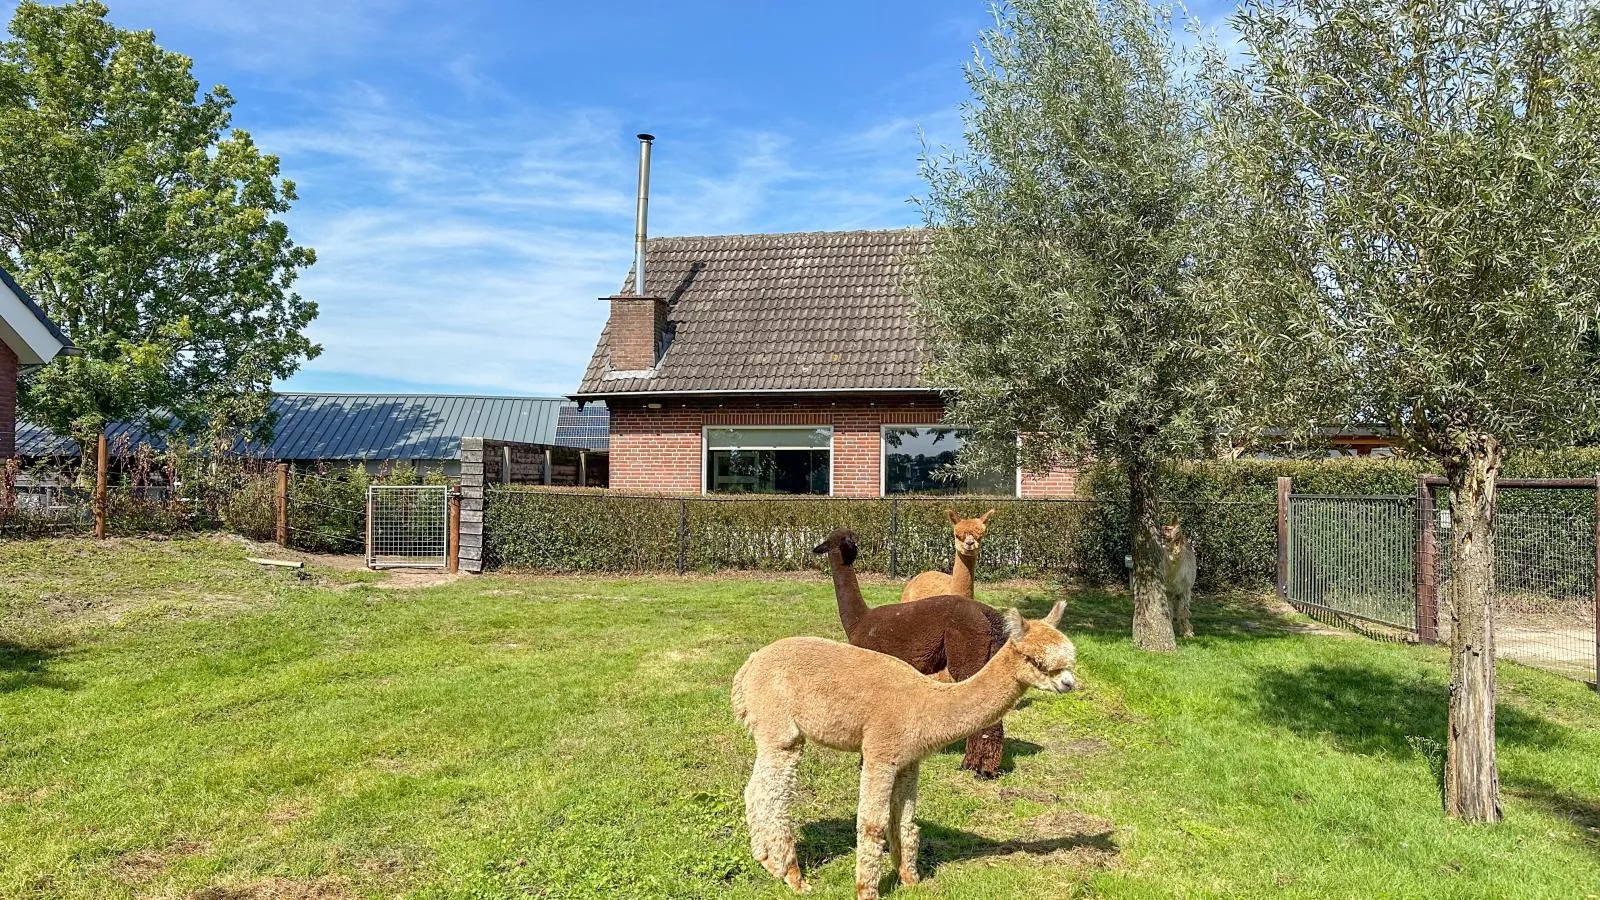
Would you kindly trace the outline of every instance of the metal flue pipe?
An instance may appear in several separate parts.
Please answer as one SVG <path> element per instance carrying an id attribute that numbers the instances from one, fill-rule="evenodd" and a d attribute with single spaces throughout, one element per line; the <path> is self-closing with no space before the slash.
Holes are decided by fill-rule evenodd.
<path id="1" fill-rule="evenodd" d="M 645 266 L 649 185 L 651 152 L 654 136 L 647 133 L 641 133 L 637 135 L 640 142 L 640 153 L 636 215 L 635 258 L 635 294 L 642 297 L 645 293 Z"/>

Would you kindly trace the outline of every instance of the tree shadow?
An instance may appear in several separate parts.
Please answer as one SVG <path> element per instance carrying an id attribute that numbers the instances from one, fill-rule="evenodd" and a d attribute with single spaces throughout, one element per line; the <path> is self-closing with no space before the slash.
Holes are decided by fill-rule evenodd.
<path id="1" fill-rule="evenodd" d="M 59 650 L 47 647 L 23 645 L 0 638 L 0 694 L 10 693 L 32 687 L 65 690 L 76 688 L 78 682 L 52 674 L 48 666 L 65 655 Z"/>
<path id="2" fill-rule="evenodd" d="M 1419 739 L 1444 744 L 1448 713 L 1448 687 L 1442 680 L 1423 673 L 1399 673 L 1367 664 L 1349 662 L 1319 663 L 1296 669 L 1271 669 L 1259 673 L 1254 686 L 1256 713 L 1265 724 L 1283 727 L 1303 737 L 1327 739 L 1343 751 L 1366 754 L 1382 753 L 1394 757 L 1414 757 L 1419 751 L 1413 744 Z M 1501 741 L 1545 748 L 1561 743 L 1568 736 L 1565 726 L 1501 703 L 1496 708 L 1497 739 Z"/>
<path id="3" fill-rule="evenodd" d="M 1052 833 L 1031 837 L 998 840 L 920 819 L 919 871 L 927 877 L 941 864 L 1009 855 L 1045 856 L 1060 855 L 1084 860 L 1113 857 L 1121 851 L 1115 841 L 1115 825 L 1093 817 L 1068 814 L 1063 817 L 1064 827 L 1050 829 Z M 854 853 L 856 848 L 856 824 L 853 819 L 833 818 L 802 824 L 797 831 L 797 852 L 803 869 L 812 870 L 831 861 Z"/>
<path id="4" fill-rule="evenodd" d="M 1600 799 L 1579 796 L 1562 790 L 1542 780 L 1529 778 L 1512 778 L 1504 782 L 1507 792 L 1536 806 L 1555 816 L 1569 821 L 1580 830 L 1583 839 L 1592 849 L 1600 850 Z"/>
<path id="5" fill-rule="evenodd" d="M 1218 638 L 1250 639 L 1276 637 L 1306 632 L 1307 626 L 1268 606 L 1254 595 L 1225 592 L 1214 594 L 1196 594 L 1192 600 L 1191 617 L 1197 639 Z M 1077 589 L 1068 587 L 1055 594 L 1028 594 L 1016 606 L 1029 619 L 1043 617 L 1057 599 L 1066 599 L 1066 607 L 1060 627 L 1067 634 L 1091 633 L 1121 637 L 1130 634 L 1133 620 L 1133 600 L 1127 592 L 1096 589 Z"/>

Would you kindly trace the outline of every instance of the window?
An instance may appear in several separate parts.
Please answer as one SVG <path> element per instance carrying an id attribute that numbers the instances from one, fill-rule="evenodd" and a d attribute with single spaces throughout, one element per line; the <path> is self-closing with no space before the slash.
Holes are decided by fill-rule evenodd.
<path id="1" fill-rule="evenodd" d="M 705 489 L 708 493 L 775 493 L 828 495 L 831 490 L 831 455 L 832 429 L 828 427 L 806 427 L 792 428 L 757 427 L 753 428 L 706 428 Z"/>
<path id="2" fill-rule="evenodd" d="M 884 426 L 883 431 L 883 490 L 886 495 L 916 493 L 980 494 L 1011 495 L 1017 494 L 1017 472 L 1015 467 L 974 476 L 953 476 L 947 469 L 956 460 L 970 432 L 948 427 L 908 426 Z"/>

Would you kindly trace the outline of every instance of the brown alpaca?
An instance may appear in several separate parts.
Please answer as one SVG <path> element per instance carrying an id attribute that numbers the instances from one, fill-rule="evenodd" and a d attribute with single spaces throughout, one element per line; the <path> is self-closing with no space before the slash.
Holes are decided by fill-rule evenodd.
<path id="1" fill-rule="evenodd" d="M 851 645 L 887 654 L 910 664 L 920 673 L 931 675 L 947 670 L 951 679 L 958 682 L 976 674 L 1005 641 L 1004 619 L 998 610 L 966 598 L 950 595 L 870 608 L 864 602 L 853 566 L 857 553 L 856 537 L 847 529 L 837 529 L 814 552 L 829 554 L 841 624 Z M 967 739 L 962 767 L 982 778 L 998 777 L 1003 754 L 1004 732 L 999 721 Z"/>
<path id="2" fill-rule="evenodd" d="M 861 648 L 813 637 L 792 637 L 775 642 L 752 654 L 734 677 L 732 707 L 757 744 L 756 761 L 744 795 L 753 855 L 767 870 L 798 892 L 809 890 L 800 871 L 790 817 L 804 742 L 862 754 L 857 831 L 856 895 L 859 900 L 876 900 L 885 841 L 902 885 L 916 883 L 919 833 L 914 819 L 920 761 L 944 745 L 999 720 L 1030 687 L 1058 693 L 1074 689 L 1075 648 L 1056 628 L 1064 606 L 1059 601 L 1044 620 L 1026 623 L 1014 608 L 1004 615 L 1007 641 L 975 677 L 951 684 L 924 677 L 902 661 Z"/>
<path id="3" fill-rule="evenodd" d="M 901 602 L 908 602 L 934 596 L 951 595 L 974 598 L 974 575 L 982 540 L 986 532 L 986 523 L 996 510 L 990 509 L 979 517 L 962 519 L 951 509 L 946 509 L 946 516 L 952 524 L 955 542 L 955 555 L 951 573 L 929 571 L 921 573 L 910 580 L 903 590 Z"/>

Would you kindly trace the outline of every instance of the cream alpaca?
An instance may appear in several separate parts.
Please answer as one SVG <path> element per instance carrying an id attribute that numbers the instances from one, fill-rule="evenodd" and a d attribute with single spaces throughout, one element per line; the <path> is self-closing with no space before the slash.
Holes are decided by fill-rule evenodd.
<path id="1" fill-rule="evenodd" d="M 1014 608 L 1005 614 L 1008 640 L 978 673 L 964 682 L 946 683 L 922 676 L 907 663 L 876 652 L 815 637 L 783 638 L 752 654 L 733 679 L 733 710 L 755 739 L 757 751 L 753 772 L 744 794 L 753 855 L 767 870 L 798 892 L 808 890 L 799 868 L 790 816 L 804 742 L 862 754 L 857 837 L 856 893 L 859 900 L 876 899 L 885 842 L 903 885 L 917 882 L 918 831 L 914 819 L 920 759 L 1001 719 L 1030 687 L 1059 693 L 1075 688 L 1073 643 L 1056 629 L 1065 604 L 1058 602 L 1045 619 L 1026 623 Z"/>
<path id="2" fill-rule="evenodd" d="M 946 517 L 951 522 L 955 545 L 955 555 L 951 573 L 926 571 L 912 578 L 903 589 L 901 603 L 937 596 L 953 595 L 974 599 L 974 576 L 982 540 L 985 535 L 987 522 L 996 510 L 990 509 L 980 516 L 963 520 L 951 509 L 946 509 Z"/>

